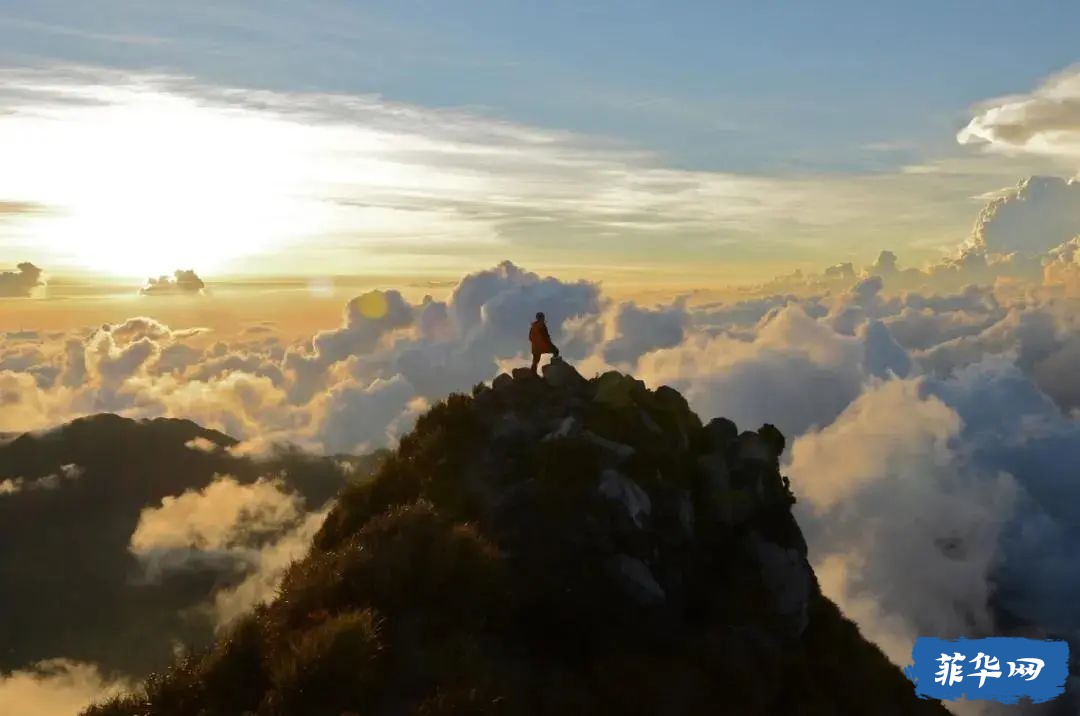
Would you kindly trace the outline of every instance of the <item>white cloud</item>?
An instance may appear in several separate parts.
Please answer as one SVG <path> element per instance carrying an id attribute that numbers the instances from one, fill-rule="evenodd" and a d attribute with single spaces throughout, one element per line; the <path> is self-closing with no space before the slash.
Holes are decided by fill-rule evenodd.
<path id="1" fill-rule="evenodd" d="M 209 609 L 219 629 L 227 626 L 257 605 L 274 598 L 288 565 L 306 554 L 314 537 L 324 522 L 329 510 L 325 509 L 307 514 L 295 528 L 264 547 L 255 555 L 251 572 L 236 586 L 216 591 Z"/>
<path id="2" fill-rule="evenodd" d="M 1022 180 L 1017 187 L 992 200 L 980 213 L 968 245 L 973 249 L 995 253 L 1028 252 L 1041 253 L 1057 247 L 1080 234 L 1080 181 L 1037 176 Z"/>
<path id="3" fill-rule="evenodd" d="M 216 476 L 213 482 L 201 490 L 189 490 L 178 496 L 165 496 L 160 506 L 143 509 L 128 548 L 145 564 L 147 580 L 157 581 L 168 570 L 186 568 L 190 563 L 236 562 L 242 564 L 255 559 L 261 544 L 290 529 L 300 521 L 303 513 L 302 497 L 286 491 L 281 482 L 262 478 L 253 483 L 243 485 L 230 476 Z"/>
<path id="4" fill-rule="evenodd" d="M 1080 67 L 1074 67 L 1053 76 L 1031 93 L 1006 97 L 986 103 L 956 137 L 960 143 L 983 145 L 993 150 L 1005 152 L 1024 152 L 1080 159 Z"/>

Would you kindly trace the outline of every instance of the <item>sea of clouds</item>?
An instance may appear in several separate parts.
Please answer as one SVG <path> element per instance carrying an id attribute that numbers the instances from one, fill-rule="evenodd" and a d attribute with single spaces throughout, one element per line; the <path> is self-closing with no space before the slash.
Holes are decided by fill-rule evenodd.
<path id="1" fill-rule="evenodd" d="M 955 254 L 930 267 L 907 268 L 888 250 L 866 268 L 843 263 L 817 273 L 782 276 L 734 303 L 694 305 L 684 298 L 653 306 L 610 300 L 600 284 L 543 277 L 508 262 L 463 277 L 446 300 L 409 301 L 397 290 L 370 291 L 347 302 L 340 323 L 297 343 L 284 342 L 265 324 L 213 343 L 198 326 L 166 326 L 146 316 L 72 333 L 10 332 L 0 340 L 0 433 L 44 429 L 80 415 L 108 411 L 134 417 L 185 417 L 243 440 L 235 451 L 258 456 L 285 442 L 321 453 L 356 453 L 393 445 L 431 403 L 527 361 L 526 331 L 535 311 L 543 310 L 562 354 L 588 376 L 613 368 L 680 389 L 703 419 L 726 415 L 746 430 L 771 421 L 790 438 L 784 465 L 799 501 L 796 507 L 822 587 L 898 665 L 907 663 L 915 637 L 1015 633 L 1068 639 L 1080 648 L 1080 539 L 1080 191 L 1079 182 L 1035 176 L 990 203 Z M 227 554 L 250 565 L 249 580 L 214 599 L 221 624 L 272 593 L 283 566 L 302 551 L 326 512 L 307 513 L 272 481 L 243 486 L 226 478 L 197 493 L 174 497 L 144 514 L 130 545 L 151 570 L 167 570 L 177 554 Z M 31 671 L 0 680 L 0 690 L 26 687 Z M 58 661 L 43 668 L 89 678 L 78 666 Z"/>

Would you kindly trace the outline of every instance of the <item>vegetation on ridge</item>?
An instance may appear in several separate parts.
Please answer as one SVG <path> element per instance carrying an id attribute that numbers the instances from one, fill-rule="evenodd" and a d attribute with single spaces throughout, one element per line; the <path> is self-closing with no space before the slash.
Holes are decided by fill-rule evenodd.
<path id="1" fill-rule="evenodd" d="M 370 482 L 345 489 L 306 557 L 289 568 L 276 601 L 243 618 L 218 645 L 150 678 L 139 692 L 89 709 L 88 716 L 181 715 L 497 714 L 944 713 L 939 704 L 918 700 L 909 682 L 819 591 L 805 558 L 805 544 L 789 510 L 794 498 L 777 465 L 784 439 L 772 426 L 740 434 L 729 420 L 703 425 L 675 390 L 650 390 L 627 376 L 609 373 L 587 382 L 564 364 L 554 364 L 543 380 L 521 373 L 446 399 L 426 413 Z"/>

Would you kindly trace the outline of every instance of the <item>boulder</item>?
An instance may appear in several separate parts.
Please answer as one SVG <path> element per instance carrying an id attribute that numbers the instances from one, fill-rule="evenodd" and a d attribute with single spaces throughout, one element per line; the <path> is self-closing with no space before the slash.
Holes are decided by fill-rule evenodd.
<path id="1" fill-rule="evenodd" d="M 666 594 L 655 578 L 648 566 L 640 560 L 625 554 L 617 554 L 609 559 L 606 566 L 609 572 L 631 599 L 641 606 L 656 606 L 666 601 Z"/>
<path id="2" fill-rule="evenodd" d="M 526 381 L 539 380 L 538 376 L 529 368 L 519 367 L 512 370 L 511 374 L 514 381 Z"/>
<path id="3" fill-rule="evenodd" d="M 588 387 L 588 381 L 578 373 L 576 369 L 559 357 L 555 357 L 542 370 L 544 379 L 551 387 L 567 390 L 582 390 Z"/>
<path id="4" fill-rule="evenodd" d="M 510 387 L 513 383 L 513 378 L 509 375 L 505 373 L 502 373 L 495 378 L 492 382 L 492 388 L 496 390 L 502 390 Z"/>
<path id="5" fill-rule="evenodd" d="M 711 420 L 704 428 L 705 443 L 711 450 L 718 451 L 726 450 L 730 443 L 737 439 L 738 435 L 737 427 L 735 423 L 727 418 L 719 417 Z"/>
<path id="6" fill-rule="evenodd" d="M 757 433 L 746 431 L 738 436 L 736 447 L 736 461 L 739 465 L 751 463 L 757 463 L 767 465 L 776 465 L 778 457 L 774 447 Z"/>
<path id="7" fill-rule="evenodd" d="M 634 396 L 645 392 L 645 387 L 643 382 L 615 371 L 608 371 L 596 379 L 594 401 L 619 409 L 631 407 L 635 403 Z"/>
<path id="8" fill-rule="evenodd" d="M 786 446 L 786 440 L 782 433 L 773 424 L 765 423 L 757 432 L 761 438 L 773 451 L 777 459 L 781 456 Z"/>
<path id="9" fill-rule="evenodd" d="M 597 490 L 601 495 L 622 505 L 630 518 L 638 528 L 644 527 L 645 521 L 651 513 L 652 505 L 648 494 L 636 483 L 612 469 L 607 469 L 603 471 Z"/>

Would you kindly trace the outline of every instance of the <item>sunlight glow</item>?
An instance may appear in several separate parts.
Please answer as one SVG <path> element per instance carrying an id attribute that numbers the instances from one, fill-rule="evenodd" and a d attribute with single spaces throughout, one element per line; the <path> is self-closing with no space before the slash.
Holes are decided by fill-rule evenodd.
<path id="1" fill-rule="evenodd" d="M 0 123 L 0 145 L 5 147 L 4 165 L 0 170 L 0 195 L 20 197 L 49 207 L 46 216 L 34 218 L 32 230 L 45 249 L 71 259 L 75 264 L 107 274 L 141 276 L 170 273 L 177 268 L 218 269 L 231 260 L 270 250 L 284 239 L 321 231 L 327 222 L 325 207 L 311 195 L 310 169 L 319 167 L 318 148 L 300 125 L 268 115 L 204 105 L 190 98 L 147 90 L 90 88 L 84 102 L 65 103 L 4 118 Z"/>

